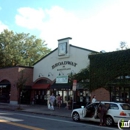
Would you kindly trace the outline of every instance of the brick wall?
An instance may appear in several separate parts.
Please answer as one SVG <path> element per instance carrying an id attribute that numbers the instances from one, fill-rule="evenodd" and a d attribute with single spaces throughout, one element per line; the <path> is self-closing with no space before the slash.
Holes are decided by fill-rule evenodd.
<path id="1" fill-rule="evenodd" d="M 109 91 L 104 88 L 99 88 L 97 89 L 93 91 L 92 90 L 91 96 L 91 100 L 95 94 L 96 96 L 97 101 L 110 101 L 110 95 Z"/>
<path id="2" fill-rule="evenodd" d="M 17 66 L 19 67 L 12 67 L 4 68 L 0 69 L 0 82 L 3 80 L 8 80 L 10 82 L 11 86 L 10 97 L 10 101 L 15 102 L 17 102 L 18 98 L 18 93 L 16 84 L 18 79 L 21 75 L 20 71 L 23 70 L 24 70 L 24 74 L 23 72 L 24 77 L 28 78 L 27 79 L 26 85 L 31 86 L 32 86 L 33 82 L 33 68 L 31 67 L 21 67 Z"/>

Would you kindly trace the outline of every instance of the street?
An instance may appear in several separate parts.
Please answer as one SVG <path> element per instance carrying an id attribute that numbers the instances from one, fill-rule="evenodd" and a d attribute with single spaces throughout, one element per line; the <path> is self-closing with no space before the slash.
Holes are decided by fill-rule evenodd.
<path id="1" fill-rule="evenodd" d="M 0 129 L 3 130 L 30 130 L 62 130 L 80 130 L 78 129 L 85 130 L 117 130 L 115 129 L 120 130 L 116 127 L 102 127 L 97 124 L 82 122 L 77 123 L 72 121 L 71 118 L 66 118 L 55 116 L 44 115 L 40 114 L 28 113 L 23 112 L 7 111 L 0 111 Z"/>

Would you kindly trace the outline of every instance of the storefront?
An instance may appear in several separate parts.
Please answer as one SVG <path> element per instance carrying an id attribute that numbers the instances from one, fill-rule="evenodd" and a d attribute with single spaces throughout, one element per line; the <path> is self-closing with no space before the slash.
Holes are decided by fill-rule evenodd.
<path id="1" fill-rule="evenodd" d="M 20 91 L 19 98 L 19 103 L 22 104 L 30 104 L 31 100 L 30 101 L 31 94 L 31 90 L 32 86 L 26 86 Z"/>
<path id="2" fill-rule="evenodd" d="M 59 93 L 62 97 L 62 101 L 63 107 L 68 101 L 72 100 L 73 96 L 74 96 L 72 88 L 72 84 L 69 83 L 69 79 L 67 79 L 70 73 L 71 74 L 75 74 L 77 73 L 90 64 L 89 63 L 88 55 L 93 53 L 97 53 L 98 52 L 87 49 L 74 46 L 70 44 L 70 40 L 73 39 L 69 37 L 67 38 L 66 38 L 58 40 L 58 48 L 57 48 L 44 57 L 34 64 L 33 78 L 33 82 L 35 82 L 41 78 L 45 78 L 50 80 L 52 84 L 50 84 L 50 92 L 47 93 L 55 92 L 54 93 L 56 97 Z M 44 92 L 42 91 L 39 92 L 39 88 L 38 90 L 36 85 L 35 89 L 38 91 L 35 93 L 39 94 L 37 93 L 44 94 L 42 93 L 46 94 L 47 90 L 46 88 Z M 85 92 L 84 94 L 86 94 Z"/>
<path id="3" fill-rule="evenodd" d="M 6 80 L 2 80 L 0 83 L 0 102 L 5 103 L 9 103 L 10 101 L 10 94 L 11 86 L 10 82 Z"/>
<path id="4" fill-rule="evenodd" d="M 35 82 L 32 87 L 31 94 L 31 104 L 32 104 L 47 105 L 47 101 L 48 91 L 50 94 L 49 90 L 50 92 L 50 86 L 51 82 L 49 80 L 42 78 L 41 78 Z"/>
<path id="5" fill-rule="evenodd" d="M 65 107 L 67 104 L 72 98 L 73 94 L 72 89 L 72 85 L 67 83 L 66 84 L 60 83 L 59 84 L 55 83 L 51 85 L 50 88 L 51 92 L 53 92 L 56 97 L 59 93 L 62 99 L 62 102 L 61 106 Z"/>
<path id="6" fill-rule="evenodd" d="M 130 103 L 130 85 L 126 84 L 123 85 L 113 84 L 108 85 L 110 86 L 110 96 L 111 100 L 110 98 L 111 101 L 119 102 L 123 102 Z"/>

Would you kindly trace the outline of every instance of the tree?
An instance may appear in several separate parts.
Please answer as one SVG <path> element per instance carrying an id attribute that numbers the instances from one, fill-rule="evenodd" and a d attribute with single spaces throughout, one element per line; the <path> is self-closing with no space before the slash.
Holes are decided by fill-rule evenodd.
<path id="1" fill-rule="evenodd" d="M 84 68 L 79 71 L 79 73 L 75 74 L 70 73 L 69 76 L 69 80 L 72 85 L 73 81 L 73 80 L 77 80 L 77 82 L 81 84 L 84 88 L 86 88 L 90 89 L 89 86 L 90 88 L 89 83 L 89 74 L 90 74 L 89 70 L 89 66 L 85 68 Z"/>
<path id="2" fill-rule="evenodd" d="M 43 57 L 51 51 L 48 47 L 47 49 L 47 44 L 44 43 L 46 42 L 40 39 L 37 39 L 36 36 L 28 34 L 22 33 L 15 33 L 12 31 L 4 30 L 0 35 L 0 67 L 4 67 L 20 65 L 25 66 L 31 66 L 37 61 Z"/>
<path id="3" fill-rule="evenodd" d="M 126 42 L 120 42 L 120 47 L 123 51 L 123 48 L 127 47 L 126 46 Z"/>
<path id="4" fill-rule="evenodd" d="M 90 63 L 90 87 L 93 91 L 94 90 L 98 88 L 103 87 L 107 88 L 107 84 L 112 83 L 113 83 L 113 79 L 114 80 L 120 76 L 125 76 L 130 75 L 130 49 L 126 49 L 128 50 L 123 50 L 117 51 L 106 53 L 101 54 L 101 53 L 94 55 L 89 55 Z M 124 81 L 123 82 L 124 84 Z"/>
<path id="5" fill-rule="evenodd" d="M 20 76 L 16 82 L 16 84 L 18 95 L 18 99 L 19 105 L 18 109 L 21 109 L 20 105 L 21 103 L 21 90 L 24 89 L 27 79 L 28 78 L 24 76 L 24 71 L 23 69 L 20 73 Z"/>

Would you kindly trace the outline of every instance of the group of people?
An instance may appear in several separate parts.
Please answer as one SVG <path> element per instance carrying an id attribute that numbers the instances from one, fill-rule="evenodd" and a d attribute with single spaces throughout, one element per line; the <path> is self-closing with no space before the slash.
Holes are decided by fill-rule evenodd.
<path id="1" fill-rule="evenodd" d="M 52 93 L 48 100 L 48 107 L 49 109 L 54 110 L 54 104 L 56 99 L 56 103 L 58 107 L 59 108 L 60 108 L 62 100 L 61 96 L 60 95 L 59 93 L 56 98 L 54 95 L 54 93 Z"/>
<path id="2" fill-rule="evenodd" d="M 106 116 L 109 106 L 107 106 L 104 104 L 100 102 L 97 108 L 97 116 L 98 116 L 100 120 L 100 125 L 99 123 L 100 126 L 105 125 L 106 125 Z M 92 99 L 92 103 L 96 102 L 96 96 L 94 95 Z"/>

